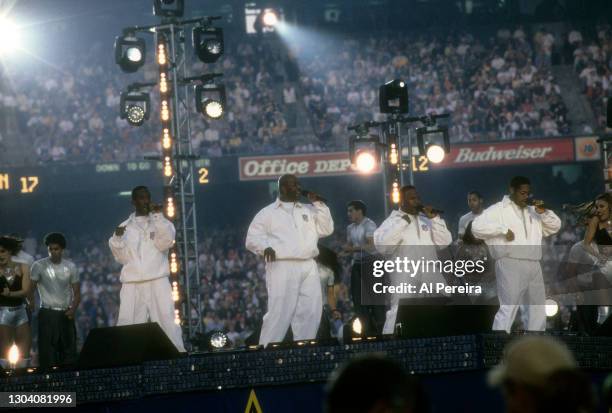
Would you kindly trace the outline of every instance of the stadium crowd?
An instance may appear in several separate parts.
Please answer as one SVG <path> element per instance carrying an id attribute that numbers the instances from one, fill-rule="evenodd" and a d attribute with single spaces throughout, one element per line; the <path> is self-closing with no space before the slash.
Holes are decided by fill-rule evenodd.
<path id="1" fill-rule="evenodd" d="M 287 49 L 282 42 L 268 38 L 251 38 L 227 43 L 226 52 L 221 60 L 206 67 L 198 61 L 190 67 L 191 73 L 222 72 L 228 98 L 226 116 L 221 121 L 209 121 L 199 115 L 192 118 L 192 143 L 197 154 L 210 157 L 235 154 L 307 152 L 346 148 L 346 127 L 355 122 L 378 117 L 378 86 L 392 78 L 405 78 L 410 86 L 411 110 L 415 113 L 452 113 L 451 138 L 457 142 L 554 136 L 571 133 L 572 129 L 559 86 L 551 74 L 552 56 L 564 47 L 558 35 L 545 30 L 517 27 L 512 30 L 502 29 L 485 36 L 468 33 L 455 34 L 352 37 L 319 45 L 315 51 L 298 43 Z M 129 81 L 155 81 L 157 72 L 154 64 L 147 65 L 136 75 L 121 74 L 104 45 L 97 43 L 86 48 L 77 44 L 79 52 L 65 58 L 61 65 L 50 68 L 44 65 L 21 70 L 4 69 L 12 88 L 0 91 L 0 105 L 16 114 L 20 139 L 36 150 L 36 162 L 100 162 L 134 160 L 159 153 L 157 109 L 158 99 L 156 91 L 151 89 L 152 117 L 141 127 L 133 127 L 119 117 L 119 95 Z M 599 126 L 603 126 L 603 97 L 609 93 L 610 72 L 610 26 L 600 26 L 592 40 L 575 29 L 567 34 L 567 42 L 576 72 L 593 107 Z M 308 114 L 308 124 L 299 123 L 300 107 Z M 297 134 L 307 137 L 292 141 L 286 138 Z"/>

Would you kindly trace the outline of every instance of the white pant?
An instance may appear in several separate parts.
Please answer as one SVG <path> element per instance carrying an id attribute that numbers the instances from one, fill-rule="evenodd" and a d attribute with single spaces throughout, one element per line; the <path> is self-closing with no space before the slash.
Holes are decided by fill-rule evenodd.
<path id="1" fill-rule="evenodd" d="M 158 323 L 161 328 L 179 351 L 184 352 L 185 350 L 182 337 L 181 327 L 174 322 L 174 303 L 172 299 L 172 292 L 170 282 L 167 276 L 153 280 L 135 283 L 123 283 L 120 293 L 120 305 L 117 326 L 139 324 L 150 321 Z"/>
<path id="2" fill-rule="evenodd" d="M 534 331 L 544 331 L 546 327 L 545 300 L 545 289 L 540 262 L 509 258 L 499 258 L 495 265 L 498 297 L 500 302 L 500 308 L 496 314 L 493 325 L 493 330 L 502 330 L 509 333 L 520 305 L 527 310 L 527 330 Z"/>
<path id="3" fill-rule="evenodd" d="M 264 346 L 274 342 L 281 342 L 284 338 L 290 325 L 293 332 L 294 340 L 306 340 L 315 339 L 321 318 L 322 306 L 321 286 L 317 266 L 314 260 L 307 260 L 301 261 L 293 260 L 291 261 L 277 261 L 266 264 L 266 284 L 268 296 L 268 307 L 267 312 L 264 316 L 259 343 Z"/>

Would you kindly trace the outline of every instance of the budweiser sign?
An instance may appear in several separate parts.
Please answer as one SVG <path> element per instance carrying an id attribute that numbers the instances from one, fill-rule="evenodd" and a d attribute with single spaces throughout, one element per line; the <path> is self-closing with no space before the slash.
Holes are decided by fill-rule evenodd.
<path id="1" fill-rule="evenodd" d="M 493 143 L 487 144 L 454 145 L 450 152 L 440 164 L 429 164 L 434 168 L 477 167 L 491 165 L 503 165 L 560 162 L 570 162 L 574 160 L 574 149 L 572 139 L 550 139 L 544 140 Z"/>
<path id="2" fill-rule="evenodd" d="M 239 158 L 240 181 L 259 180 L 265 180 L 276 179 L 284 174 L 292 174 L 302 177 L 312 177 L 342 175 L 359 173 L 352 167 L 348 152 L 336 152 L 332 153 L 318 153 L 298 155 L 290 155 L 243 157 Z M 379 172 L 379 169 L 374 172 Z"/>

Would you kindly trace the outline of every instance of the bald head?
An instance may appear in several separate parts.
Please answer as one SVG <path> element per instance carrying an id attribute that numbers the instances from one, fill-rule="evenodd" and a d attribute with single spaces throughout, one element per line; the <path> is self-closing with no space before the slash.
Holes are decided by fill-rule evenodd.
<path id="1" fill-rule="evenodd" d="M 279 193 L 279 197 L 281 201 L 286 202 L 296 202 L 299 198 L 301 190 L 298 179 L 295 175 L 287 174 L 280 177 L 278 181 Z"/>

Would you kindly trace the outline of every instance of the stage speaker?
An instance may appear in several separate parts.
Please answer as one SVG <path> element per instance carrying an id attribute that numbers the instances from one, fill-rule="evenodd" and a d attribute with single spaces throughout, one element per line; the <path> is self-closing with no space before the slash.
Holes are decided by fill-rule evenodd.
<path id="1" fill-rule="evenodd" d="M 606 117 L 607 128 L 612 128 L 612 96 L 609 96 L 607 100 Z"/>
<path id="2" fill-rule="evenodd" d="M 477 334 L 491 332 L 494 318 L 499 306 L 493 305 L 453 305 L 447 298 L 426 299 L 419 304 L 415 304 L 415 299 L 410 299 L 410 304 L 400 305 L 396 321 L 397 335 L 403 338 L 451 336 Z"/>
<path id="3" fill-rule="evenodd" d="M 79 357 L 78 368 L 101 368 L 140 364 L 146 361 L 171 359 L 179 357 L 180 353 L 157 323 L 146 323 L 124 326 L 92 329 L 88 335 Z"/>

